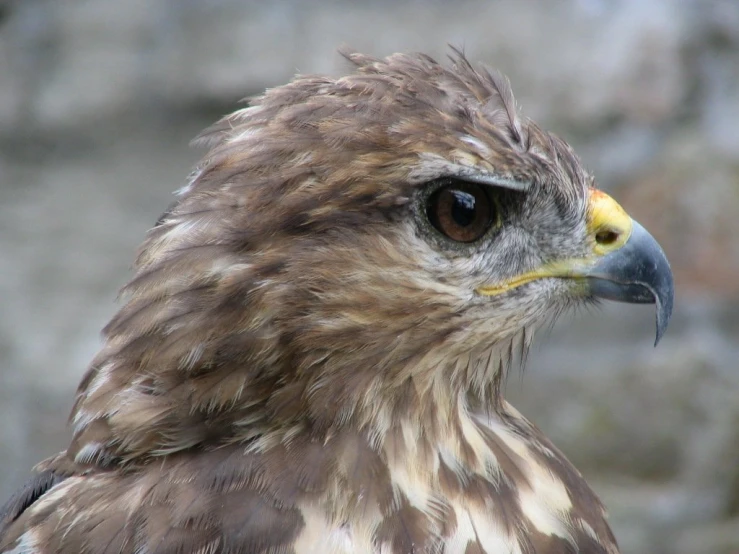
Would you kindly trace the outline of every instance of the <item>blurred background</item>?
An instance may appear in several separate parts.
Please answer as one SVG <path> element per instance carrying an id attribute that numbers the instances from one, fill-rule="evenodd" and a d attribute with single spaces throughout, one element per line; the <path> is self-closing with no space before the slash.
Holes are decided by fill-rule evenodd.
<path id="1" fill-rule="evenodd" d="M 65 447 L 70 436 L 65 424 L 77 383 L 99 345 L 99 331 L 116 308 L 115 293 L 127 279 L 136 248 L 201 154 L 187 144 L 200 129 L 237 106 L 240 99 L 289 80 L 295 72 L 340 74 L 349 66 L 335 51 L 342 44 L 379 56 L 413 49 L 444 59 L 448 43 L 464 47 L 470 59 L 499 68 L 509 76 L 524 114 L 569 140 L 604 187 L 657 237 L 671 259 L 678 283 L 674 321 L 659 348 L 653 349 L 654 308 L 611 305 L 562 321 L 537 345 L 524 374 L 515 373 L 508 382 L 508 396 L 556 442 L 585 474 L 607 504 L 623 551 L 635 554 L 726 554 L 739 552 L 739 98 L 739 3 L 735 0 L 566 0 L 548 2 L 491 0 L 322 1 L 296 0 L 0 0 L 0 500 L 25 481 L 33 464 Z"/>

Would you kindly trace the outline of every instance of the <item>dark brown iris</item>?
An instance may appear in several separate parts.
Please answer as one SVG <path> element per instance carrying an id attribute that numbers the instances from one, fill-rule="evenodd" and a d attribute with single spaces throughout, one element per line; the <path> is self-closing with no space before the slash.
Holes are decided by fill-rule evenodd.
<path id="1" fill-rule="evenodd" d="M 469 183 L 452 183 L 438 189 L 429 197 L 426 208 L 428 219 L 435 228 L 452 240 L 465 243 L 473 242 L 483 236 L 496 219 L 496 206 L 488 194 L 485 186 Z"/>

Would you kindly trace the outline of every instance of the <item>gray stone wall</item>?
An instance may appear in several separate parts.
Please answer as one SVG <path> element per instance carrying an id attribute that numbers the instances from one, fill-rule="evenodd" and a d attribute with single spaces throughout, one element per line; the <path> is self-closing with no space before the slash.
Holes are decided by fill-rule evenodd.
<path id="1" fill-rule="evenodd" d="M 652 348 L 652 310 L 611 305 L 559 322 L 552 334 L 539 342 L 523 375 L 514 374 L 508 382 L 508 397 L 550 435 L 591 480 L 608 505 L 625 553 L 725 554 L 739 551 L 739 124 L 739 2 L 732 0 L 457 0 L 356 1 L 280 0 L 0 0 L 0 498 L 21 483 L 34 463 L 64 447 L 70 436 L 65 423 L 76 384 L 98 345 L 98 332 L 115 309 L 115 292 L 126 280 L 135 249 L 199 156 L 186 145 L 199 129 L 236 106 L 239 99 L 288 80 L 295 72 L 339 73 L 348 66 L 335 52 L 342 44 L 377 55 L 417 49 L 444 58 L 447 43 L 464 46 L 468 56 L 508 73 L 524 113 L 568 139 L 607 189 L 661 241 L 678 277 L 675 321 L 658 350 Z"/>

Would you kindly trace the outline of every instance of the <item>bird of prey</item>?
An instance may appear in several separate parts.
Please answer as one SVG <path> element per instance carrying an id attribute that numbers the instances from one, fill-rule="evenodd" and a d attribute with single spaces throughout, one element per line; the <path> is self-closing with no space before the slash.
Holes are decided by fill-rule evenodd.
<path id="1" fill-rule="evenodd" d="M 494 554 L 617 553 L 618 549 L 599 499 L 561 452 L 502 396 L 506 372 L 528 349 L 535 329 L 567 308 L 602 298 L 657 305 L 657 340 L 665 330 L 672 308 L 673 284 L 669 264 L 654 238 L 601 190 L 566 143 L 518 114 L 507 79 L 473 64 L 455 50 L 448 66 L 419 54 L 375 58 L 347 52 L 354 72 L 344 77 L 299 76 L 216 123 L 199 138 L 210 150 L 140 248 L 133 277 L 123 290 L 124 305 L 104 329 L 104 343 L 81 382 L 71 416 L 74 433 L 67 450 L 37 466 L 33 479 L 0 511 L 0 552 L 22 554 L 227 554 Z"/>

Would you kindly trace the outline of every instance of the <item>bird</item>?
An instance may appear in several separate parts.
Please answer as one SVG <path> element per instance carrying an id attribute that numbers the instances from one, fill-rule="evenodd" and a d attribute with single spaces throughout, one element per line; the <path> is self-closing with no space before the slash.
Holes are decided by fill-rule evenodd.
<path id="1" fill-rule="evenodd" d="M 70 419 L 73 435 L 67 449 L 36 466 L 32 479 L 0 509 L 0 552 L 20 554 L 310 553 L 323 554 L 495 554 L 618 553 L 603 503 L 560 450 L 505 399 L 505 378 L 513 366 L 523 364 L 536 330 L 570 309 L 606 300 L 655 304 L 658 342 L 671 319 L 674 288 L 669 262 L 656 240 L 598 185 L 567 143 L 520 114 L 507 78 L 470 60 L 454 47 L 445 63 L 419 53 L 375 57 L 343 50 L 352 68 L 344 76 L 297 75 L 287 84 L 270 89 L 205 130 L 195 142 L 208 151 L 138 250 L 131 281 L 122 289 L 121 307 L 103 330 L 102 345 L 79 385 Z"/>

